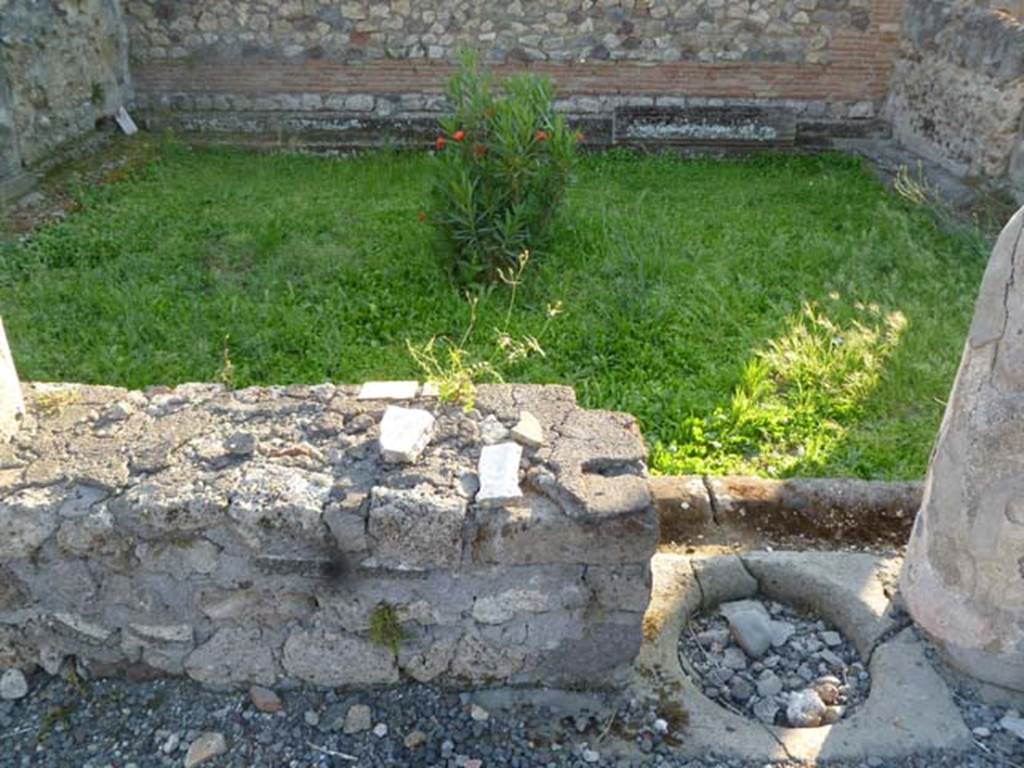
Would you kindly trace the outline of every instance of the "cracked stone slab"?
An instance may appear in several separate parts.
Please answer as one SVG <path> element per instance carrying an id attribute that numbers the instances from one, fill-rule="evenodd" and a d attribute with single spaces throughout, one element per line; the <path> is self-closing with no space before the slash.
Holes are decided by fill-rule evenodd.
<path id="1" fill-rule="evenodd" d="M 956 752 L 972 748 L 971 736 L 946 685 L 925 654 L 925 647 L 912 628 L 899 631 L 899 624 L 888 620 L 883 602 L 885 587 L 900 564 L 895 559 L 852 553 L 765 553 L 742 555 L 752 575 L 759 579 L 762 592 L 774 598 L 815 608 L 829 604 L 828 610 L 820 610 L 853 639 L 856 634 L 866 643 L 873 686 L 866 702 L 851 716 L 834 725 L 801 729 L 769 727 L 735 714 L 708 699 L 683 670 L 678 655 L 678 640 L 691 615 L 702 607 L 702 594 L 696 571 L 712 572 L 701 559 L 661 552 L 652 559 L 652 599 L 644 620 L 645 637 L 636 665 L 638 686 L 663 697 L 669 691 L 688 711 L 689 723 L 681 750 L 687 755 L 702 756 L 711 751 L 731 757 L 761 762 L 793 760 L 805 761 L 862 760 L 869 756 L 896 759 L 937 750 Z M 736 591 L 747 591 L 741 580 Z M 732 594 L 737 600 L 748 595 Z"/>
<path id="2" fill-rule="evenodd" d="M 435 426 L 435 417 L 426 410 L 405 408 L 397 406 L 388 406 L 381 421 L 379 442 L 382 456 L 385 462 L 400 463 L 415 463 L 430 441 Z"/>

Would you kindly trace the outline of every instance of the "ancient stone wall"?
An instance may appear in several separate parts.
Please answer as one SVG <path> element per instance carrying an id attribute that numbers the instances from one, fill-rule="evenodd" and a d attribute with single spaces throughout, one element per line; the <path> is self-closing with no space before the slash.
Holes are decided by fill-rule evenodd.
<path id="1" fill-rule="evenodd" d="M 128 39 L 118 0 L 77 0 L 73 2 L 40 2 L 36 0 L 0 0 L 0 199 L 24 189 L 28 182 L 27 172 L 67 143 L 93 130 L 98 118 L 110 115 L 130 97 L 128 69 Z"/>
<path id="2" fill-rule="evenodd" d="M 1019 196 L 1024 196 L 1024 155 L 1022 151 L 1021 119 L 1024 114 L 1024 27 L 1014 16 L 971 0 L 907 0 L 903 23 L 903 39 L 892 82 L 891 95 L 885 111 L 891 121 L 895 137 L 912 150 L 944 166 L 956 175 L 989 182 L 1010 181 Z"/>
<path id="3" fill-rule="evenodd" d="M 475 410 L 440 405 L 412 384 L 357 388 L 320 385 L 226 391 L 220 386 L 192 385 L 141 392 L 77 385 L 25 385 L 26 417 L 13 441 L 0 445 L 0 668 L 38 663 L 52 671 L 70 654 L 99 672 L 132 666 L 188 676 L 212 686 L 305 683 L 328 686 L 396 684 L 402 677 L 465 684 L 492 682 L 612 686 L 629 667 L 640 646 L 642 616 L 650 596 L 649 561 L 657 544 L 657 520 L 644 475 L 645 448 L 631 416 L 577 409 L 572 389 L 563 387 L 481 386 Z"/>
<path id="4" fill-rule="evenodd" d="M 566 100 L 559 106 L 589 121 L 588 139 L 593 143 L 634 143 L 653 138 L 786 144 L 814 142 L 826 135 L 877 132 L 876 109 L 884 99 L 898 39 L 899 0 L 545 0 L 541 2 L 445 0 L 390 0 L 386 2 L 316 0 L 220 2 L 216 0 L 133 0 L 126 4 L 139 106 L 153 122 L 240 136 L 310 137 L 320 131 L 336 142 L 368 143 L 381 134 L 434 132 L 433 116 L 444 107 L 439 95 L 460 49 L 475 48 L 500 72 L 528 70 L 552 76 Z M 667 111 L 671 118 L 651 114 L 651 110 Z"/>

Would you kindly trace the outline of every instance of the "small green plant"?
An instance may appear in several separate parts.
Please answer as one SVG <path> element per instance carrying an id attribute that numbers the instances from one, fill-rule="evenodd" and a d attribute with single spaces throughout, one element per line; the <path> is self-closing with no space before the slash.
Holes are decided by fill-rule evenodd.
<path id="1" fill-rule="evenodd" d="M 431 337 L 425 344 L 416 345 L 406 339 L 407 350 L 428 381 L 437 387 L 440 402 L 460 402 L 466 412 L 472 410 L 475 404 L 475 383 L 486 379 L 501 383 L 503 379 L 497 367 L 488 360 L 474 359 L 467 346 L 476 326 L 480 295 L 465 293 L 470 310 L 470 320 L 459 342 L 446 338 Z M 544 357 L 545 353 L 537 336 L 527 335 L 516 337 L 509 332 L 519 287 L 530 258 L 530 251 L 524 251 L 517 256 L 514 268 L 498 268 L 498 278 L 509 287 L 509 299 L 502 328 L 495 328 L 494 344 L 498 354 L 508 363 L 514 363 L 536 355 Z M 539 335 L 543 336 L 553 319 L 562 313 L 561 301 L 547 306 L 547 318 Z"/>
<path id="2" fill-rule="evenodd" d="M 446 338 L 431 337 L 425 344 L 417 345 L 406 339 L 406 345 L 409 353 L 426 378 L 427 382 L 437 386 L 439 400 L 443 403 L 461 403 L 465 411 L 471 411 L 475 404 L 475 384 L 485 378 L 498 382 L 502 381 L 500 374 L 490 362 L 479 360 L 474 361 L 466 346 L 475 328 L 479 298 L 467 293 L 466 298 L 470 308 L 470 320 L 459 342 Z"/>
<path id="3" fill-rule="evenodd" d="M 370 628 L 369 635 L 372 642 L 382 647 L 388 648 L 397 657 L 401 643 L 406 639 L 406 634 L 400 623 L 396 607 L 386 602 L 381 602 L 374 609 L 370 617 Z"/>
<path id="4" fill-rule="evenodd" d="M 101 82 L 93 82 L 91 86 L 90 100 L 93 105 L 97 107 L 101 106 L 104 102 L 105 96 L 105 89 Z"/>
<path id="5" fill-rule="evenodd" d="M 229 335 L 225 335 L 223 340 L 222 355 L 222 364 L 215 376 L 215 380 L 223 384 L 230 390 L 235 389 L 235 367 L 230 355 L 229 342 Z"/>
<path id="6" fill-rule="evenodd" d="M 921 163 L 918 163 L 917 173 L 913 175 L 906 165 L 900 165 L 893 180 L 893 187 L 899 196 L 913 204 L 924 206 L 934 204 L 937 199 L 935 192 L 925 177 Z"/>
<path id="7" fill-rule="evenodd" d="M 447 93 L 455 113 L 440 122 L 442 132 L 437 139 L 432 220 L 439 230 L 451 257 L 450 271 L 461 285 L 495 283 L 501 269 L 514 269 L 519 253 L 542 246 L 561 202 L 574 161 L 578 137 L 553 110 L 554 89 L 548 79 L 526 75 L 510 77 L 500 84 L 500 97 L 490 75 L 479 68 L 475 54 L 465 52 L 458 72 L 450 80 Z"/>
<path id="8" fill-rule="evenodd" d="M 46 740 L 59 723 L 66 730 L 70 728 L 71 722 L 71 718 L 76 711 L 77 705 L 73 703 L 65 705 L 60 705 L 48 710 L 41 720 L 40 726 L 36 735 L 36 739 L 37 743 L 41 743 Z"/>

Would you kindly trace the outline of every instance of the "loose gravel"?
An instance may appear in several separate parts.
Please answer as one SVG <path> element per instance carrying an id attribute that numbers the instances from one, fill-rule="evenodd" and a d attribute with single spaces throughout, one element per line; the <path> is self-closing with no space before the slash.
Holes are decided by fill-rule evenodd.
<path id="1" fill-rule="evenodd" d="M 682 739 L 683 718 L 676 708 L 609 695 L 520 696 L 517 703 L 497 705 L 490 699 L 418 685 L 359 694 L 304 689 L 276 692 L 282 706 L 277 712 L 265 712 L 266 692 L 210 692 L 186 680 L 167 679 L 139 682 L 112 679 L 78 682 L 38 673 L 29 678 L 30 691 L 23 699 L 0 701 L 0 766 L 14 768 L 72 766 L 79 768 L 162 768 L 185 765 L 190 747 L 202 736 L 220 746 L 209 734 L 222 735 L 226 751 L 200 764 L 209 767 L 338 768 L 342 766 L 436 766 L 443 768 L 506 768 L 610 766 L 661 766 L 675 768 L 790 768 L 787 762 L 748 763 L 706 756 L 699 760 L 683 759 L 674 748 Z M 899 762 L 877 759 L 834 765 L 843 768 L 1002 768 L 1024 765 L 1024 740 L 999 725 L 1003 719 L 1016 713 L 985 705 L 964 693 L 956 698 L 976 738 L 976 751 L 967 755 L 922 754 Z"/>
<path id="2" fill-rule="evenodd" d="M 692 617 L 681 637 L 679 646 L 682 665 L 702 688 L 705 695 L 728 709 L 769 725 L 793 727 L 813 727 L 836 722 L 852 713 L 868 697 L 871 677 L 853 645 L 835 628 L 819 617 L 809 616 L 781 603 L 768 600 L 748 600 L 727 604 L 713 611 Z M 764 628 L 764 641 L 753 649 L 749 635 L 758 629 L 758 619 Z"/>

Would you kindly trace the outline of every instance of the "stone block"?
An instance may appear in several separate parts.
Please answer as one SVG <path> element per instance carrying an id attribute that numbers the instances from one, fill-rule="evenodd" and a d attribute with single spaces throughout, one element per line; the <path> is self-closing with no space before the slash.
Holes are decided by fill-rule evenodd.
<path id="1" fill-rule="evenodd" d="M 501 444 L 485 446 L 481 451 L 478 467 L 480 486 L 475 502 L 482 505 L 498 505 L 511 503 L 520 499 L 523 495 L 519 485 L 519 475 L 522 456 L 522 447 L 515 443 L 501 443 Z"/>
<path id="2" fill-rule="evenodd" d="M 567 516 L 562 508 L 544 497 L 528 494 L 521 506 L 478 511 L 476 532 L 470 548 L 474 562 L 484 564 L 515 564 L 570 563 L 611 565 L 623 563 L 643 563 L 649 560 L 658 544 L 657 516 L 653 508 L 639 514 L 604 519 L 599 522 L 583 521 Z"/>
<path id="3" fill-rule="evenodd" d="M 38 549 L 49 536 L 55 532 L 59 522 L 56 510 L 58 506 L 58 491 L 52 488 L 26 488 L 0 500 L 0 558 L 26 558 Z"/>
<path id="4" fill-rule="evenodd" d="M 282 663 L 287 673 L 298 680 L 320 686 L 340 687 L 391 684 L 398 682 L 399 677 L 396 659 L 389 649 L 376 645 L 364 638 L 343 632 L 318 628 L 310 630 L 297 630 L 291 633 L 284 645 Z"/>
<path id="5" fill-rule="evenodd" d="M 610 566 L 606 565 L 590 565 L 586 567 L 583 578 L 584 582 L 599 605 L 605 609 L 644 612 L 649 604 L 652 584 L 650 562 Z"/>
<path id="6" fill-rule="evenodd" d="M 505 647 L 486 641 L 477 632 L 468 632 L 457 642 L 450 665 L 451 674 L 456 678 L 469 683 L 478 684 L 509 679 L 522 668 L 526 657 L 525 649 Z"/>
<path id="7" fill-rule="evenodd" d="M 722 555 L 706 558 L 695 558 L 692 562 L 694 574 L 700 587 L 703 609 L 709 610 L 720 604 L 754 596 L 758 591 L 758 582 L 747 569 L 741 559 L 734 555 Z"/>
<path id="8" fill-rule="evenodd" d="M 239 687 L 253 684 L 274 685 L 276 675 L 273 655 L 268 639 L 259 628 L 237 628 L 233 627 L 219 630 L 207 641 L 194 650 L 185 660 L 184 667 L 189 677 L 201 683 L 214 687 Z"/>
<path id="9" fill-rule="evenodd" d="M 322 511 L 328 501 L 333 483 L 332 477 L 324 473 L 275 464 L 252 465 L 246 468 L 233 492 L 227 514 L 240 525 L 243 530 L 256 540 L 262 539 L 271 531 L 311 533 L 320 530 L 322 523 Z"/>
<path id="10" fill-rule="evenodd" d="M 632 662 L 636 657 L 643 639 L 641 614 L 613 614 L 603 621 L 587 621 L 579 638 L 568 638 L 552 650 L 544 654 L 532 671 L 522 673 L 536 682 L 554 686 L 589 686 L 600 687 L 613 686 L 625 680 L 629 675 Z"/>
<path id="11" fill-rule="evenodd" d="M 544 444 L 544 431 L 542 426 L 537 417 L 528 411 L 522 411 L 518 421 L 511 431 L 512 438 L 524 446 L 531 448 L 538 448 Z"/>
<path id="12" fill-rule="evenodd" d="M 441 494 L 434 487 L 424 484 L 411 489 L 374 488 L 371 494 L 368 529 L 374 563 L 379 566 L 398 570 L 457 566 L 462 557 L 462 530 L 466 515 L 466 501 L 452 495 Z"/>
<path id="13" fill-rule="evenodd" d="M 155 626 L 132 624 L 122 633 L 121 646 L 128 658 L 136 661 L 140 660 L 154 669 L 170 674 L 184 674 L 185 660 L 194 647 L 192 626 L 188 625 Z"/>
<path id="14" fill-rule="evenodd" d="M 329 507 L 324 513 L 324 520 L 333 535 L 339 549 L 343 552 L 365 552 L 369 546 L 366 534 L 367 521 L 363 515 L 332 508 Z"/>
<path id="15" fill-rule="evenodd" d="M 396 406 L 388 406 L 381 421 L 379 442 L 383 461 L 398 463 L 415 463 L 430 441 L 436 420 L 430 412 L 420 409 L 409 409 Z"/>
<path id="16" fill-rule="evenodd" d="M 273 591 L 248 588 L 236 590 L 219 590 L 203 591 L 200 595 L 200 609 L 205 616 L 216 622 L 231 622 L 250 621 L 274 628 L 293 621 L 300 621 L 312 616 L 317 607 L 314 597 L 310 594 L 299 592 Z"/>

